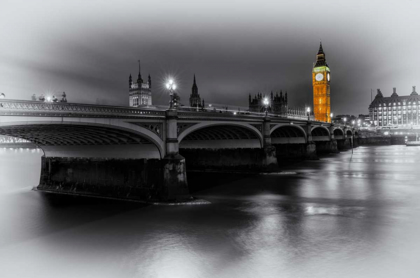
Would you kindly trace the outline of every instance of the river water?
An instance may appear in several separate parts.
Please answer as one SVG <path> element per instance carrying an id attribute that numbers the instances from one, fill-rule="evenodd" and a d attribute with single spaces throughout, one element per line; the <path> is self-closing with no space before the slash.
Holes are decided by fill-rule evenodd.
<path id="1" fill-rule="evenodd" d="M 41 152 L 0 149 L 0 277 L 192 277 L 420 277 L 420 147 L 385 146 L 380 147 L 361 147 L 355 150 L 325 157 L 317 161 L 307 161 L 288 166 L 285 174 L 215 178 L 212 187 L 193 193 L 213 204 L 197 206 L 148 206 L 132 203 L 76 197 L 66 197 L 31 191 L 39 179 Z M 201 179 L 195 176 L 190 187 L 198 188 Z"/>

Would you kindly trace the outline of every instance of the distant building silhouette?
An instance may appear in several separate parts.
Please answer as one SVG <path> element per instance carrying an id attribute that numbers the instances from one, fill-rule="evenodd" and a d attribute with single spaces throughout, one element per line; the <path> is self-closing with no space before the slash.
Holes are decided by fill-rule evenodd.
<path id="1" fill-rule="evenodd" d="M 130 73 L 129 80 L 129 106 L 132 107 L 147 106 L 151 106 L 152 104 L 152 92 L 151 90 L 152 86 L 150 74 L 148 77 L 148 81 L 144 82 L 142 78 L 141 73 L 140 60 L 139 62 L 139 72 L 138 77 L 136 82 L 133 82 L 131 74 Z"/>
<path id="2" fill-rule="evenodd" d="M 269 100 L 269 104 L 267 108 L 267 109 L 269 113 L 278 114 L 287 114 L 288 110 L 288 105 L 287 92 L 286 92 L 283 97 L 283 93 L 281 90 L 279 94 L 278 92 L 274 95 L 272 91 L 270 96 L 268 96 Z M 250 94 L 249 97 L 249 111 L 254 112 L 265 112 L 265 107 L 263 103 L 264 97 L 261 93 L 256 94 L 253 99 Z"/>
<path id="3" fill-rule="evenodd" d="M 369 107 L 369 115 L 371 120 L 375 126 L 403 126 L 420 125 L 420 97 L 416 91 L 416 87 L 413 85 L 411 95 L 399 96 L 396 92 L 396 88 L 393 88 L 393 94 L 389 97 L 384 97 L 380 89 L 377 89 L 377 94 Z"/>
<path id="4" fill-rule="evenodd" d="M 194 76 L 192 90 L 192 92 L 189 99 L 190 103 L 190 106 L 193 108 L 200 109 L 204 108 L 204 98 L 202 101 L 199 94 L 198 93 L 198 88 L 196 82 L 196 78 L 194 74 Z"/>

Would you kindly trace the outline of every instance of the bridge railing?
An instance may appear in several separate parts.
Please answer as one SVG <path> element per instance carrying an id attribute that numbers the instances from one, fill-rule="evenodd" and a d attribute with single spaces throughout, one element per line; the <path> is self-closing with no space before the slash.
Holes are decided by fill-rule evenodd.
<path id="1" fill-rule="evenodd" d="M 243 110 L 235 110 L 215 108 L 216 107 L 210 108 L 206 108 L 199 110 L 194 107 L 183 107 L 178 110 L 178 115 L 184 116 L 195 117 L 203 117 L 203 115 L 210 117 L 226 117 L 224 116 L 231 117 L 265 117 L 267 113 L 263 112 L 255 112 Z M 272 118 L 284 118 L 296 120 L 308 120 L 308 116 L 292 113 L 286 113 L 280 114 L 268 113 L 267 115 Z M 314 121 L 313 116 L 309 116 L 309 120 Z"/>
<path id="2" fill-rule="evenodd" d="M 0 99 L 0 115 L 7 116 L 27 116 L 35 115 L 40 116 L 72 116 L 76 115 L 80 116 L 99 117 L 155 117 L 164 118 L 167 107 L 163 106 L 159 106 L 151 108 L 141 108 L 101 105 L 74 103 L 50 102 L 32 101 L 20 100 Z M 199 118 L 208 117 L 212 118 L 221 117 L 244 117 L 261 118 L 266 116 L 266 112 L 254 112 L 243 110 L 232 110 L 216 108 L 217 107 L 202 109 L 198 111 L 193 107 L 180 107 L 177 114 L 181 117 L 194 117 Z M 307 116 L 296 113 L 288 113 L 278 114 L 268 113 L 267 115 L 272 118 L 285 118 L 293 120 L 308 120 Z M 309 120 L 314 121 L 313 116 L 310 116 Z"/>
<path id="3" fill-rule="evenodd" d="M 57 114 L 73 115 L 74 114 L 93 115 L 113 117 L 130 116 L 140 116 L 165 117 L 165 111 L 153 109 L 125 107 L 104 105 L 98 105 L 74 103 L 50 102 L 30 101 L 18 100 L 0 99 L 0 115 L 24 115 L 36 113 L 44 115 Z"/>
<path id="4" fill-rule="evenodd" d="M 0 135 L 0 144 L 9 144 L 26 143 L 31 143 L 30 141 L 20 138 L 13 137 Z"/>

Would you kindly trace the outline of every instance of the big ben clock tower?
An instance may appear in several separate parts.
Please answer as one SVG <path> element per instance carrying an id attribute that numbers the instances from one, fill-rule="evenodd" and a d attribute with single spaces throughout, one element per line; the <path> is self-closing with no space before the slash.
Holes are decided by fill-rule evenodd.
<path id="1" fill-rule="evenodd" d="M 316 56 L 316 62 L 313 69 L 312 73 L 313 83 L 313 100 L 315 120 L 320 121 L 327 122 L 331 122 L 330 113 L 330 69 L 326 61 L 325 54 L 322 47 L 322 43 L 321 42 L 318 52 Z"/>

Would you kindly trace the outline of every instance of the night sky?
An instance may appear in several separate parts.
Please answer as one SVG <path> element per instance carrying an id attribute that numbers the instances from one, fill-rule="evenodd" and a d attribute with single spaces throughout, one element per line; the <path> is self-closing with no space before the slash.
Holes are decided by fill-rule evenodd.
<path id="1" fill-rule="evenodd" d="M 289 93 L 289 106 L 303 106 L 312 102 L 311 70 L 321 39 L 331 71 L 331 109 L 334 114 L 366 114 L 371 96 L 371 89 L 380 88 L 385 96 L 389 96 L 395 86 L 399 95 L 409 94 L 413 85 L 420 87 L 420 58 L 419 54 L 420 36 L 420 4 L 413 1 L 218 1 L 67 1 L 1 1 L 0 18 L 0 89 L 8 98 L 29 100 L 32 94 L 51 94 L 65 91 L 70 102 L 94 103 L 120 105 L 128 105 L 128 77 L 131 72 L 135 80 L 139 71 L 137 60 L 141 60 L 143 80 L 152 75 L 154 104 L 166 104 L 169 98 L 162 85 L 169 74 L 174 77 L 178 84 L 182 103 L 187 104 L 195 72 L 199 90 L 206 103 L 229 105 L 233 107 L 247 107 L 249 94 L 283 90 Z"/>

